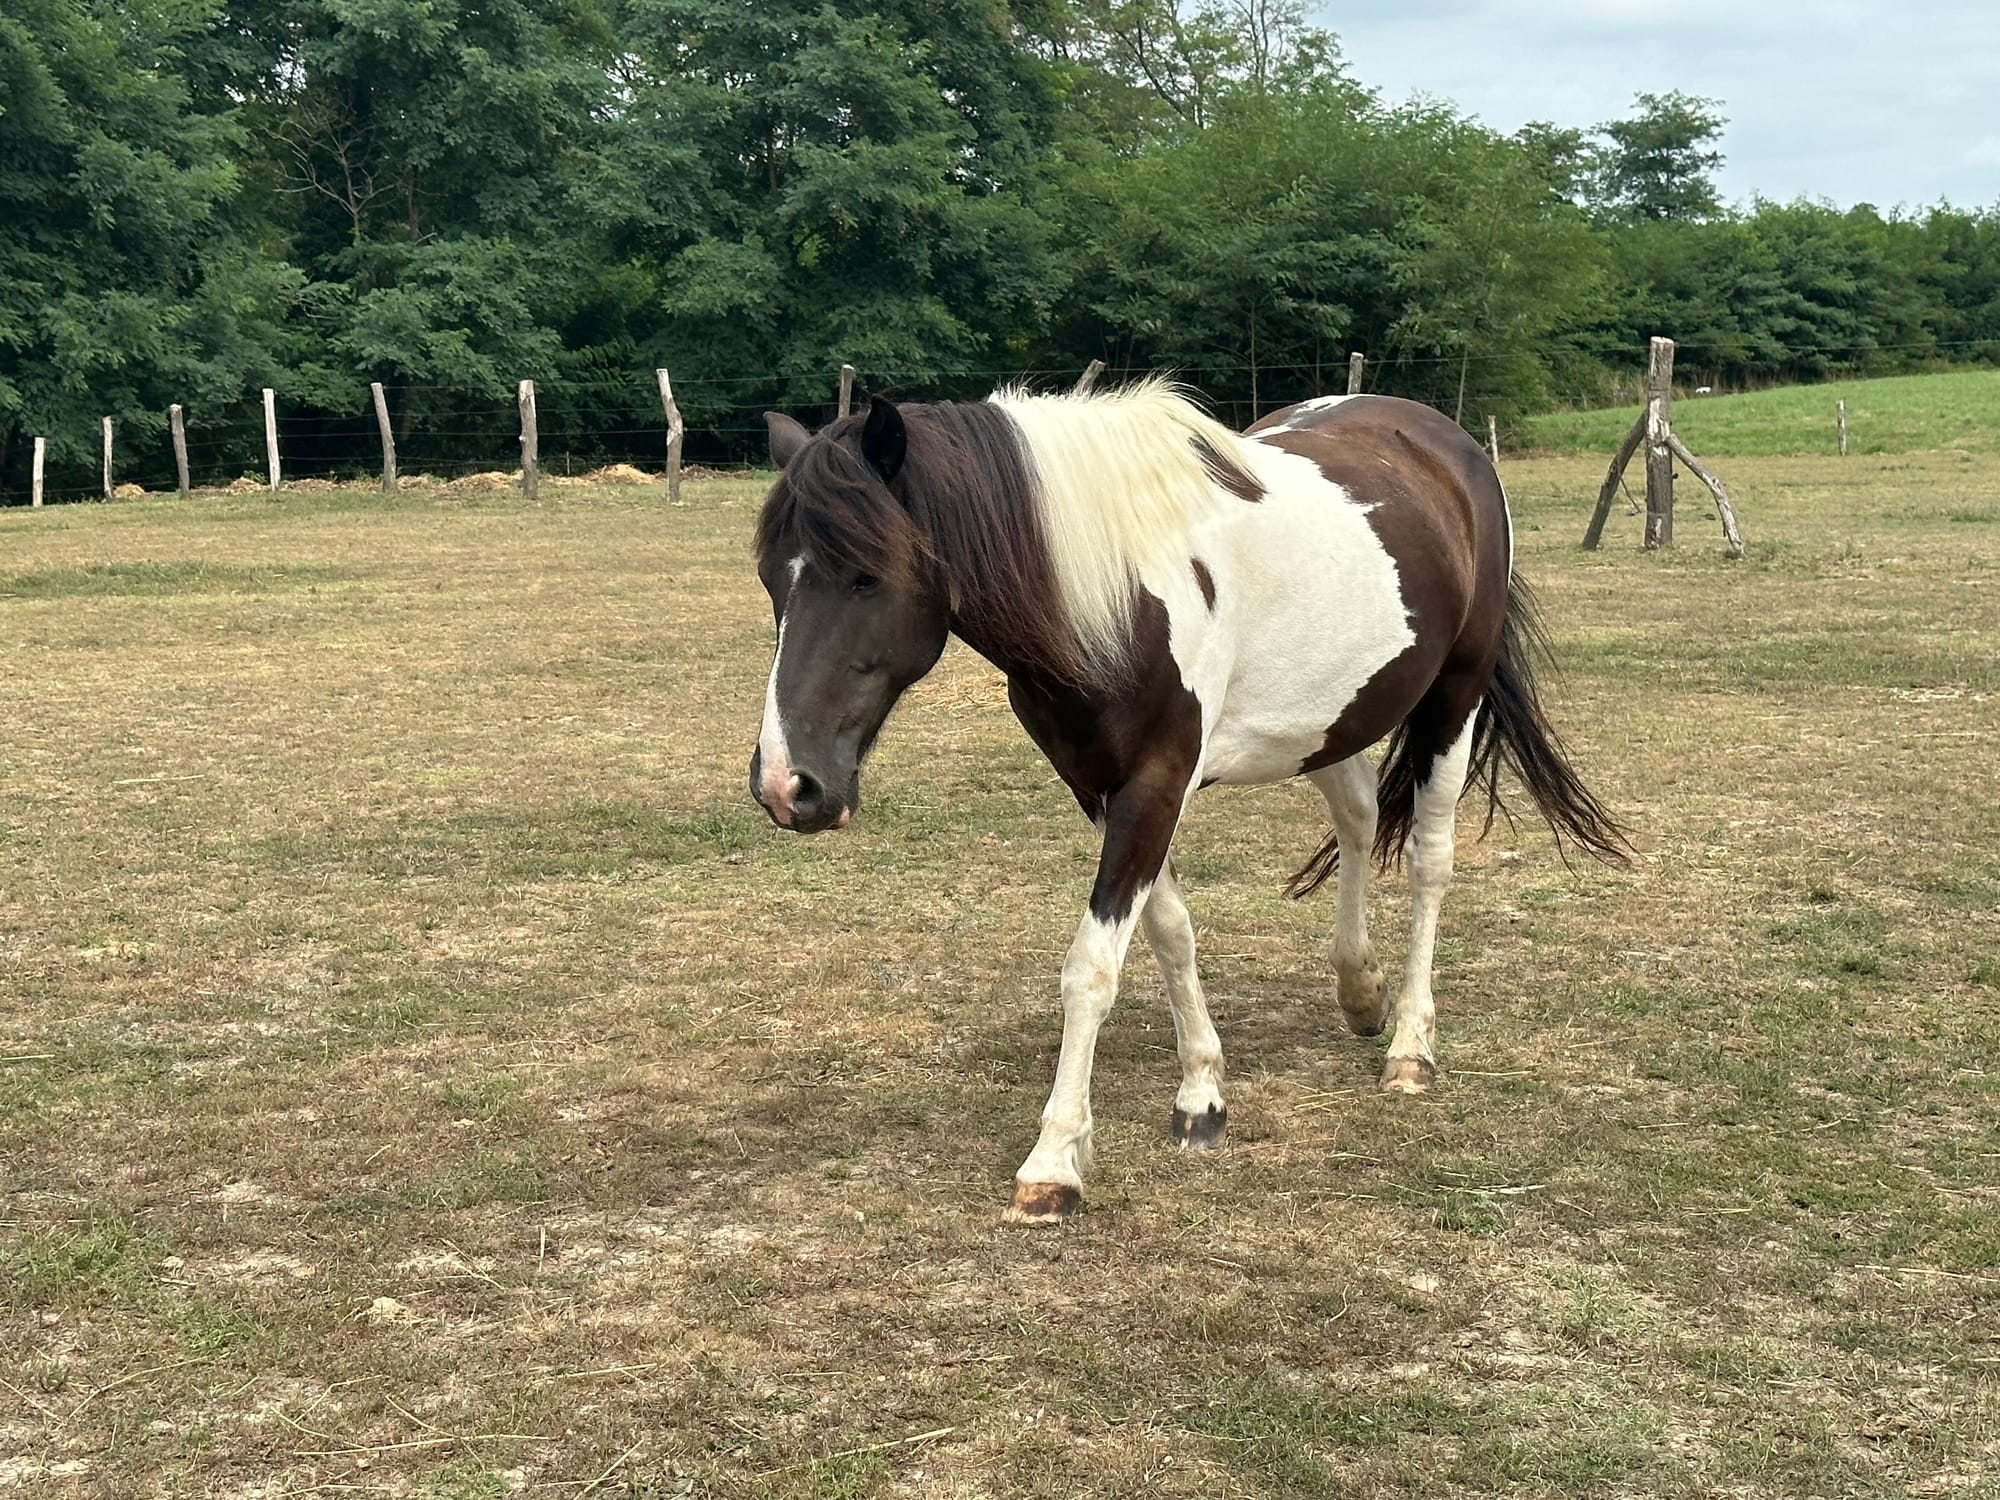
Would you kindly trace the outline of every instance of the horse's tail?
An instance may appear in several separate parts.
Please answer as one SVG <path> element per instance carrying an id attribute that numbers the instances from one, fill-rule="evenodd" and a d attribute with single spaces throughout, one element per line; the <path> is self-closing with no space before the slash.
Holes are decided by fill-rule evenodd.
<path id="1" fill-rule="evenodd" d="M 1538 699 L 1537 672 L 1553 658 L 1535 597 L 1524 578 L 1512 577 L 1498 663 L 1476 722 L 1467 787 L 1484 786 L 1489 806 L 1482 834 L 1490 829 L 1497 813 L 1510 816 L 1500 793 L 1498 772 L 1502 759 L 1511 768 L 1554 833 L 1560 853 L 1566 839 L 1582 852 L 1612 865 L 1627 865 L 1630 848 L 1628 833 L 1585 786 L 1569 760 L 1567 749 Z M 1399 855 L 1414 811 L 1414 779 L 1410 780 L 1408 810 L 1400 813 L 1402 828 L 1392 845 L 1384 836 L 1389 822 L 1385 817 L 1376 843 L 1377 858 L 1386 862 Z"/>
<path id="2" fill-rule="evenodd" d="M 1628 864 L 1629 835 L 1585 787 L 1569 761 L 1566 747 L 1539 703 L 1537 671 L 1550 660 L 1550 648 L 1535 599 L 1525 580 L 1516 575 L 1511 581 L 1497 666 L 1476 718 L 1465 791 L 1482 786 L 1488 801 L 1482 837 L 1499 814 L 1513 819 L 1499 788 L 1502 761 L 1513 770 L 1554 832 L 1560 853 L 1566 840 L 1593 857 L 1617 865 Z M 1388 738 L 1379 774 L 1377 830 L 1373 855 L 1384 870 L 1400 861 L 1414 822 L 1416 789 L 1441 746 L 1413 745 L 1406 720 Z M 1337 872 L 1339 856 L 1337 833 L 1328 838 L 1284 887 L 1295 900 L 1309 894 Z"/>

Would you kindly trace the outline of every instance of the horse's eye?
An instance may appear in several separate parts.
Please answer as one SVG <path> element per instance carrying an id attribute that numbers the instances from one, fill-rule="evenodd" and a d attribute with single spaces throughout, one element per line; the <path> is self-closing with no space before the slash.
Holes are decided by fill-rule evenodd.
<path id="1" fill-rule="evenodd" d="M 863 573 L 856 576 L 851 586 L 851 591 L 857 594 L 865 594 L 874 591 L 878 585 L 879 581 L 875 576 Z"/>

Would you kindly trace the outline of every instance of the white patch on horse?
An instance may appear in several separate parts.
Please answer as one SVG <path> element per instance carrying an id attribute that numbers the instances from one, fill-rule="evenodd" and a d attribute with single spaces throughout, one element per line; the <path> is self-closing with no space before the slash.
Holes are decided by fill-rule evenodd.
<path id="1" fill-rule="evenodd" d="M 1314 461 L 1253 439 L 1235 439 L 1225 450 L 1265 487 L 1262 501 L 1211 511 L 1195 528 L 1192 541 L 1213 576 L 1218 601 L 1211 616 L 1190 580 L 1146 579 L 1168 604 L 1174 653 L 1187 686 L 1202 703 L 1207 734 L 1202 776 L 1229 783 L 1250 784 L 1288 779 L 1324 747 L 1326 732 L 1370 681 L 1415 641 L 1397 565 L 1367 517 L 1372 508 L 1326 477 Z"/>
<path id="2" fill-rule="evenodd" d="M 1316 416 L 1352 398 L 1347 395 L 1331 395 L 1309 399 L 1282 410 L 1284 420 L 1274 425 L 1260 429 L 1254 436 L 1258 437 L 1301 429 L 1311 425 Z"/>
<path id="3" fill-rule="evenodd" d="M 1476 704 L 1452 745 L 1434 758 L 1427 779 L 1416 788 L 1414 814 L 1405 855 L 1411 898 L 1409 949 L 1403 987 L 1397 1001 L 1395 1029 L 1384 1067 L 1383 1087 L 1400 1092 L 1419 1092 L 1428 1085 L 1434 1066 L 1435 1015 L 1432 972 L 1439 915 L 1454 867 L 1456 812 L 1466 781 L 1478 712 Z"/>
<path id="4" fill-rule="evenodd" d="M 768 680 L 764 714 L 758 743 L 761 786 L 764 801 L 773 810 L 781 824 L 789 824 L 794 793 L 794 775 L 790 766 L 783 720 L 778 701 L 778 676 L 783 655 L 788 598 L 786 607 L 780 614 L 773 660 Z M 788 566 L 791 583 L 795 588 L 804 568 L 804 557 L 792 558 Z"/>
<path id="5" fill-rule="evenodd" d="M 1168 382 L 1156 380 L 1098 394 L 1038 396 L 1007 388 L 989 398 L 1015 423 L 1035 485 L 1051 566 L 1066 616 L 1088 660 L 1101 665 L 1122 661 L 1129 643 L 1134 584 L 1169 570 L 1189 573 L 1189 530 L 1216 510 L 1243 503 L 1217 488 L 1195 447 L 1197 438 L 1225 455 L 1240 451 L 1241 439 L 1195 407 Z"/>
<path id="6" fill-rule="evenodd" d="M 1131 911 L 1109 923 L 1086 911 L 1066 955 L 1061 977 L 1064 1023 L 1055 1081 L 1042 1117 L 1042 1127 L 1035 1146 L 1015 1175 L 1022 1185 L 1054 1185 L 1081 1190 L 1082 1172 L 1090 1166 L 1093 1132 L 1090 1087 L 1096 1037 L 1115 1000 L 1120 972 L 1132 935 L 1152 891 L 1144 885 L 1137 891 Z"/>

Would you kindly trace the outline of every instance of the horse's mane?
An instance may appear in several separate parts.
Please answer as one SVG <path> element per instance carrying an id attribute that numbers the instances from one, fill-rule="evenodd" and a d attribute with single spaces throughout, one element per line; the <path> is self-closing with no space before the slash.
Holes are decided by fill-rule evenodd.
<path id="1" fill-rule="evenodd" d="M 978 645 L 1073 684 L 1107 683 L 1122 675 L 1129 654 L 1132 591 L 1141 570 L 1186 566 L 1189 530 L 1203 506 L 1215 503 L 1216 483 L 1250 499 L 1262 492 L 1241 464 L 1242 441 L 1203 414 L 1169 384 L 1149 382 L 1092 396 L 1037 396 L 1006 389 L 986 402 L 901 405 L 908 442 L 905 464 L 885 488 L 861 455 L 862 414 L 832 423 L 793 457 L 760 512 L 755 545 L 760 555 L 799 555 L 825 568 L 865 572 L 909 587 L 934 578 L 946 589 L 961 634 Z"/>

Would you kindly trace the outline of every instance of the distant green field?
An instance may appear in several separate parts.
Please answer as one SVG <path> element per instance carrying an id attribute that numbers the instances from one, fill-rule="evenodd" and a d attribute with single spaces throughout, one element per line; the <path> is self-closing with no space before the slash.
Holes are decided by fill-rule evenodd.
<path id="1" fill-rule="evenodd" d="M 1836 402 L 1846 400 L 1851 453 L 1893 453 L 1951 448 L 1979 452 L 2000 451 L 2000 371 L 1970 371 L 1928 375 L 1834 382 L 1736 395 L 1677 399 L 1672 410 L 1675 429 L 1694 452 L 1719 456 L 1756 456 L 1836 452 Z M 1552 453 L 1603 452 L 1607 459 L 1640 411 L 1637 405 L 1591 411 L 1553 413 L 1523 422 L 1524 446 Z"/>

